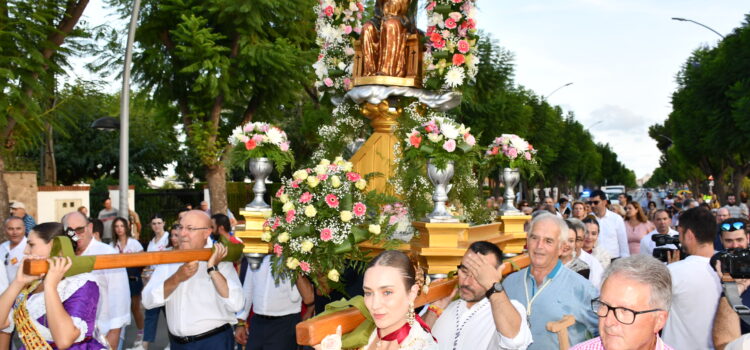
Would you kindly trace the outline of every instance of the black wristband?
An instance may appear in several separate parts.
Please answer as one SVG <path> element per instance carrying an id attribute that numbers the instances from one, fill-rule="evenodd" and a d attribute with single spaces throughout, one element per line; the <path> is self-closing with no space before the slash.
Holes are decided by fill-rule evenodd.
<path id="1" fill-rule="evenodd" d="M 207 273 L 210 275 L 211 272 L 216 271 L 218 272 L 219 270 L 217 266 L 213 266 L 208 268 L 207 269 Z"/>

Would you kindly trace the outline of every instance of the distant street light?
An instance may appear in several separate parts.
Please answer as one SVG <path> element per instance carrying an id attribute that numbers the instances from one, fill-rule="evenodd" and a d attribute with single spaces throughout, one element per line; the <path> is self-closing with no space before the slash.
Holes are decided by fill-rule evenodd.
<path id="1" fill-rule="evenodd" d="M 725 39 L 725 36 L 721 34 L 717 31 L 708 26 L 705 25 L 696 21 L 688 19 L 677 17 L 672 17 L 671 19 L 673 20 L 685 22 L 691 22 L 698 25 L 703 27 L 713 32 L 718 35 L 723 39 Z"/>
<path id="2" fill-rule="evenodd" d="M 569 82 L 557 88 L 550 93 L 545 96 L 544 99 L 545 100 L 546 100 L 552 95 L 556 92 L 563 88 L 564 88 L 573 84 L 573 82 Z"/>
<path id="3" fill-rule="evenodd" d="M 117 118 L 111 117 L 103 117 L 93 121 L 90 127 L 99 130 L 109 131 L 120 130 L 120 122 Z"/>

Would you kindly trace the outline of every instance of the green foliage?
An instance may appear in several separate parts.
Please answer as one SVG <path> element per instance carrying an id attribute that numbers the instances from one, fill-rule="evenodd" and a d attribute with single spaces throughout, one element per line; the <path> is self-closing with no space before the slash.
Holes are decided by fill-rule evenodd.
<path id="1" fill-rule="evenodd" d="M 750 15 L 746 15 L 745 22 L 715 47 L 703 47 L 695 50 L 685 63 L 677 76 L 678 87 L 672 97 L 673 110 L 663 125 L 655 125 L 650 128 L 650 136 L 656 140 L 659 148 L 663 153 L 660 164 L 665 169 L 661 173 L 661 178 L 687 183 L 694 187 L 700 185 L 707 176 L 713 175 L 716 182 L 715 190 L 721 196 L 725 195 L 725 174 L 730 174 L 734 181 L 732 191 L 736 193 L 740 190 L 742 180 L 750 174 L 750 103 Z"/>

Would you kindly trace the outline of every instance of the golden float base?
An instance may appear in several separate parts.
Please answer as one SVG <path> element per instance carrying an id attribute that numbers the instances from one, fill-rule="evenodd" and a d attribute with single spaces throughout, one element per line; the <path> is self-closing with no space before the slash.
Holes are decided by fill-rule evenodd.
<path id="1" fill-rule="evenodd" d="M 264 223 L 271 214 L 271 209 L 258 211 L 251 211 L 241 210 L 240 213 L 245 219 L 245 225 L 244 230 L 237 230 L 235 233 L 235 237 L 242 240 L 245 246 L 242 253 L 255 253 L 266 254 L 271 253 L 270 244 L 261 240 L 261 236 L 265 230 L 269 228 L 264 227 Z"/>

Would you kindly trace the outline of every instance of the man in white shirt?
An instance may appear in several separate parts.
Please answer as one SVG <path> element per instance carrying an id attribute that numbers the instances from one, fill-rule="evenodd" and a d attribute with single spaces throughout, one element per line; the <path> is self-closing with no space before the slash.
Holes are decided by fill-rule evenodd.
<path id="1" fill-rule="evenodd" d="M 681 215 L 678 230 L 681 244 L 689 256 L 683 260 L 668 264 L 672 279 L 673 301 L 669 311 L 669 317 L 663 332 L 663 338 L 666 343 L 679 350 L 702 349 L 713 349 L 712 327 L 721 291 L 720 281 L 709 262 L 714 253 L 713 244 L 715 229 L 715 220 L 712 214 L 706 209 L 698 207 L 686 211 Z"/>
<path id="2" fill-rule="evenodd" d="M 458 292 L 461 299 L 451 302 L 455 294 L 433 303 L 424 317 L 425 322 L 432 327 L 432 335 L 437 338 L 439 349 L 526 349 L 532 341 L 531 331 L 523 316 L 527 311 L 520 302 L 510 299 L 503 289 L 502 274 L 499 269 L 502 259 L 502 253 L 498 247 L 486 241 L 479 241 L 471 244 L 458 268 Z"/>
<path id="3" fill-rule="evenodd" d="M 660 209 L 655 212 L 653 222 L 656 228 L 656 229 L 643 237 L 640 242 L 640 254 L 652 255 L 656 246 L 652 238 L 656 234 L 667 234 L 675 237 L 679 235 L 679 233 L 670 227 L 671 219 L 668 212 L 664 209 Z M 677 247 L 672 244 L 668 244 L 663 247 L 671 249 L 677 249 Z"/>
<path id="4" fill-rule="evenodd" d="M 243 293 L 246 300 L 242 311 L 237 314 L 238 324 L 235 330 L 235 339 L 239 345 L 247 345 L 246 350 L 296 350 L 298 346 L 296 342 L 296 324 L 310 317 L 314 309 L 314 293 L 312 285 L 306 277 L 300 276 L 294 285 L 285 279 L 276 282 L 272 272 L 270 255 L 266 255 L 257 270 L 248 269 L 243 284 Z M 248 327 L 246 321 L 252 307 L 254 313 Z M 306 315 L 300 315 L 302 302 L 306 305 Z"/>
<path id="5" fill-rule="evenodd" d="M 171 350 L 188 349 L 231 349 L 234 343 L 232 325 L 237 323 L 235 313 L 241 310 L 244 304 L 241 284 L 232 263 L 220 261 L 227 255 L 227 248 L 217 242 L 213 253 L 208 261 L 194 261 L 182 264 L 158 265 L 142 294 L 144 307 L 150 309 L 165 305 Z M 208 248 L 212 247 L 212 242 L 208 239 L 211 233 L 211 220 L 207 213 L 197 210 L 191 210 L 184 215 L 180 221 L 181 226 L 178 235 L 180 250 Z"/>
<path id="6" fill-rule="evenodd" d="M 130 304 L 129 281 L 125 268 L 95 270 L 91 272 L 96 278 L 100 293 L 100 297 L 97 308 L 96 325 L 101 335 L 105 335 L 109 345 L 113 348 L 117 348 L 119 343 L 121 330 L 130 323 Z M 65 229 L 76 243 L 75 251 L 76 255 L 85 256 L 111 254 L 118 254 L 116 249 L 106 244 L 94 239 L 93 226 L 84 215 L 76 211 L 65 215 L 62 220 Z"/>
<path id="7" fill-rule="evenodd" d="M 27 240 L 25 234 L 25 223 L 20 217 L 12 216 L 5 220 L 4 227 L 5 233 L 8 240 L 0 244 L 0 255 L 4 260 L 4 264 L 2 264 L 3 274 L 0 278 L 0 290 L 4 291 L 15 278 L 18 269 L 23 258 Z M 2 332 L 0 332 L 0 348 L 6 349 L 10 346 L 11 337 L 14 327 L 10 326 Z"/>
<path id="8" fill-rule="evenodd" d="M 599 246 L 607 250 L 607 251 L 613 259 L 630 256 L 629 251 L 624 221 L 622 217 L 615 213 L 607 209 L 607 196 L 602 190 L 594 190 L 591 195 L 591 202 L 592 209 L 597 218 L 600 227 Z"/>

